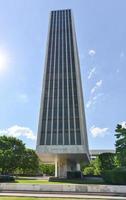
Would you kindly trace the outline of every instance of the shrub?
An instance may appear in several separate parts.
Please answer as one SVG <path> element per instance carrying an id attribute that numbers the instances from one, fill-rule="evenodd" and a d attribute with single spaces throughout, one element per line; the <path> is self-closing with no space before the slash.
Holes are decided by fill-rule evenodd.
<path id="1" fill-rule="evenodd" d="M 86 167 L 83 171 L 83 174 L 86 175 L 94 175 L 94 167 L 92 166 L 88 166 L 90 167 Z"/>
<path id="2" fill-rule="evenodd" d="M 70 179 L 77 179 L 78 177 L 78 179 L 82 178 L 82 175 L 81 171 L 67 171 L 67 178 Z"/>
<path id="3" fill-rule="evenodd" d="M 15 180 L 16 179 L 12 176 L 8 175 L 0 175 L 0 182 L 14 182 Z"/>
<path id="4" fill-rule="evenodd" d="M 106 171 L 102 172 L 102 177 L 106 183 L 112 184 L 112 179 L 111 176 L 112 178 L 111 172 L 112 174 L 112 170 L 104 170 Z"/>
<path id="5" fill-rule="evenodd" d="M 113 184 L 119 184 L 123 185 L 126 184 L 126 168 L 116 168 L 112 170 L 107 170 L 103 172 L 102 176 L 106 183 Z"/>

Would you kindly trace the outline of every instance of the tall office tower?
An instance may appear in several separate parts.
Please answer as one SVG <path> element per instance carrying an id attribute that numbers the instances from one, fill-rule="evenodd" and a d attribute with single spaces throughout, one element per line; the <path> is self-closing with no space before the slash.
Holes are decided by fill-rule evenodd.
<path id="1" fill-rule="evenodd" d="M 79 61 L 76 40 L 73 18 L 71 10 L 67 9 L 68 10 L 62 10 L 52 11 L 50 15 L 49 30 L 47 43 L 47 47 L 45 63 L 45 67 L 40 111 L 38 132 L 37 145 L 36 149 L 38 154 L 43 162 L 47 163 L 51 163 L 55 162 L 55 176 L 64 177 L 66 176 L 67 171 L 74 170 L 80 170 L 79 165 L 80 161 L 88 162 L 89 158 L 88 145 L 86 127 L 83 99 L 81 82 Z"/>

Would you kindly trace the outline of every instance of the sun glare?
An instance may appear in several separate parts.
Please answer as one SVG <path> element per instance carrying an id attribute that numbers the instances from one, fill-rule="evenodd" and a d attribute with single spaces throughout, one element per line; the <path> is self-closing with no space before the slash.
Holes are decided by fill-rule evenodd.
<path id="1" fill-rule="evenodd" d="M 0 72 L 5 70 L 7 67 L 9 60 L 7 54 L 5 52 L 1 52 L 0 50 Z"/>

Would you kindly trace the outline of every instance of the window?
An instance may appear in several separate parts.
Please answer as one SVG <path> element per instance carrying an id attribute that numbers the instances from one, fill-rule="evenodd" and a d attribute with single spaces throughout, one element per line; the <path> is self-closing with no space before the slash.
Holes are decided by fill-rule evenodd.
<path id="1" fill-rule="evenodd" d="M 81 145 L 81 137 L 79 129 L 77 132 L 76 130 L 76 135 L 77 145 Z"/>
<path id="2" fill-rule="evenodd" d="M 51 120 L 48 120 L 47 125 L 47 132 L 51 132 Z"/>
<path id="3" fill-rule="evenodd" d="M 57 137 L 57 133 L 55 131 L 53 134 L 52 141 L 52 145 L 56 145 Z"/>
<path id="4" fill-rule="evenodd" d="M 74 118 L 70 119 L 70 129 L 74 129 L 74 119 L 72 119 Z"/>
<path id="5" fill-rule="evenodd" d="M 62 120 L 59 120 L 59 130 L 62 130 L 62 124 L 63 126 Z"/>
<path id="6" fill-rule="evenodd" d="M 65 131 L 64 136 L 64 144 L 66 145 L 70 144 L 69 143 L 68 131 Z"/>
<path id="7" fill-rule="evenodd" d="M 61 132 L 59 132 L 58 135 L 58 144 L 61 145 L 63 144 L 63 136 Z"/>
<path id="8" fill-rule="evenodd" d="M 76 129 L 79 129 L 80 127 L 79 118 L 76 118 Z"/>
<path id="9" fill-rule="evenodd" d="M 42 120 L 42 132 L 45 132 L 46 120 Z"/>
<path id="10" fill-rule="evenodd" d="M 67 107 L 64 107 L 64 118 L 67 119 L 68 117 L 68 111 Z"/>
<path id="11" fill-rule="evenodd" d="M 47 134 L 46 143 L 48 145 L 50 145 L 51 135 L 49 134 Z"/>
<path id="12" fill-rule="evenodd" d="M 41 134 L 40 145 L 44 145 L 45 138 L 45 134 Z"/>
<path id="13" fill-rule="evenodd" d="M 55 118 L 53 121 L 53 130 L 55 130 L 56 132 L 57 126 L 57 120 Z"/>
<path id="14" fill-rule="evenodd" d="M 71 145 L 74 145 L 75 143 L 75 137 L 73 129 L 72 131 L 71 129 L 70 134 Z"/>
<path id="15" fill-rule="evenodd" d="M 62 116 L 62 107 L 59 107 L 59 117 L 61 120 Z"/>

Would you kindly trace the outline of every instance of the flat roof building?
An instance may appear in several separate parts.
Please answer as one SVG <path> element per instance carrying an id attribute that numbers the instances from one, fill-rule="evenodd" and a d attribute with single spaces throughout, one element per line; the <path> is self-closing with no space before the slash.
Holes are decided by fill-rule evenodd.
<path id="1" fill-rule="evenodd" d="M 47 46 L 45 62 L 45 67 L 43 83 L 39 121 L 37 143 L 36 149 L 38 154 L 43 162 L 47 163 L 51 163 L 55 162 L 55 176 L 66 177 L 67 171 L 76 170 L 80 170 L 79 164 L 81 161 L 85 162 L 89 162 L 89 155 L 87 134 L 86 125 L 84 106 L 81 81 L 79 60 L 76 39 L 75 31 L 74 22 L 71 10 L 68 9 L 64 10 L 51 11 L 49 25 L 49 30 L 47 42 Z"/>

